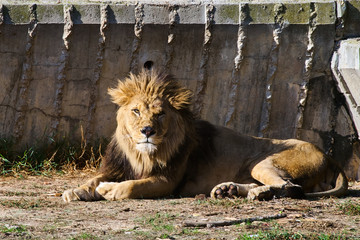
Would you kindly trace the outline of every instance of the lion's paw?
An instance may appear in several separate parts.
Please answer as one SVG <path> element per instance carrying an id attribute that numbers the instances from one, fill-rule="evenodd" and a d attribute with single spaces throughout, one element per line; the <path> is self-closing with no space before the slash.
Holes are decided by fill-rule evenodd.
<path id="1" fill-rule="evenodd" d="M 249 190 L 247 197 L 248 199 L 253 200 L 269 200 L 273 198 L 274 196 L 274 192 L 270 185 L 269 187 L 267 184 L 267 186 L 263 186 L 257 187 L 253 189 Z"/>
<path id="2" fill-rule="evenodd" d="M 128 198 L 129 197 L 125 195 L 125 190 L 122 186 L 121 188 L 121 183 L 113 182 L 101 182 L 96 189 L 96 192 L 100 195 L 107 200 L 120 200 L 126 198 Z"/>
<path id="3" fill-rule="evenodd" d="M 103 198 L 95 191 L 96 192 L 91 191 L 89 192 L 90 189 L 87 190 L 80 187 L 81 188 L 77 188 L 64 191 L 63 195 L 62 193 L 62 198 L 65 202 L 78 201 L 91 201 L 100 200 Z"/>
<path id="4" fill-rule="evenodd" d="M 304 193 L 302 187 L 299 185 L 294 184 L 290 182 L 285 183 L 287 184 L 279 185 L 268 185 L 257 187 L 253 189 L 249 190 L 247 198 L 253 200 L 269 200 L 275 198 L 280 198 L 285 197 L 296 198 L 301 199 L 299 198 L 304 198 Z"/>
<path id="5" fill-rule="evenodd" d="M 232 198 L 239 197 L 239 194 L 237 184 L 232 182 L 225 182 L 227 183 L 222 183 L 215 186 L 212 190 L 210 194 L 211 197 L 214 198 L 220 198 L 218 199 L 225 198 Z"/>
<path id="6" fill-rule="evenodd" d="M 76 188 L 74 189 L 67 190 L 62 194 L 62 198 L 65 202 L 78 201 L 78 200 L 85 201 L 89 201 L 93 200 L 93 198 L 89 193 L 89 192 L 84 189 L 80 188 Z"/>
<path id="7" fill-rule="evenodd" d="M 63 195 L 62 193 L 62 198 L 65 202 L 69 202 L 73 201 L 80 200 L 79 196 L 75 193 L 74 189 L 72 189 L 64 191 Z"/>
<path id="8" fill-rule="evenodd" d="M 300 185 L 294 184 L 291 182 L 289 181 L 279 189 L 276 193 L 278 195 L 280 195 L 280 197 L 288 197 L 292 198 L 299 199 L 305 198 L 305 195 L 303 189 Z"/>

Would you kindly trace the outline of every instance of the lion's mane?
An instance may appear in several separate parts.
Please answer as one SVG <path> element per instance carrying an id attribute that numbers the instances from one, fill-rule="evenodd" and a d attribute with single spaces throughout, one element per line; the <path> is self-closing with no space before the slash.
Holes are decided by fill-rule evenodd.
<path id="1" fill-rule="evenodd" d="M 197 144 L 196 131 L 194 128 L 194 118 L 190 108 L 192 93 L 191 91 L 179 85 L 171 76 L 153 71 L 148 71 L 138 75 L 130 74 L 128 78 L 118 82 L 117 87 L 108 90 L 113 102 L 120 106 L 117 115 L 117 128 L 107 149 L 105 156 L 102 161 L 100 172 L 109 176 L 114 181 L 121 181 L 133 179 L 138 179 L 159 173 L 166 176 L 164 173 L 169 172 L 169 178 L 174 169 L 187 164 L 182 162 L 184 158 L 183 154 L 189 154 Z M 158 98 L 168 102 L 171 109 L 167 114 L 171 114 L 172 122 L 169 131 L 156 151 L 153 155 L 139 153 L 129 141 L 124 136 L 131 134 L 123 120 L 128 112 L 123 111 L 124 106 L 128 104 L 135 98 L 141 98 L 147 99 L 150 102 Z"/>

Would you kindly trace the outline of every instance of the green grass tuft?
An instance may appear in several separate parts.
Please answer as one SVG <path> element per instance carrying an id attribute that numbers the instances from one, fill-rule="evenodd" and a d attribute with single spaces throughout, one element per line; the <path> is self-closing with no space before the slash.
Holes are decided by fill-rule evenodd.
<path id="1" fill-rule="evenodd" d="M 273 240 L 294 240 L 298 239 L 300 240 L 304 239 L 313 240 L 332 240 L 349 239 L 342 235 L 338 235 L 330 234 L 332 235 L 324 234 L 320 234 L 310 233 L 312 234 L 295 233 L 286 231 L 282 231 L 274 229 L 275 230 L 267 231 L 261 231 L 261 230 L 255 233 L 248 233 L 242 234 L 236 239 L 241 240 Z"/>
<path id="2" fill-rule="evenodd" d="M 23 209 L 34 209 L 46 207 L 53 207 L 54 205 L 54 203 L 47 201 L 42 199 L 30 200 L 23 198 L 16 200 L 0 200 L 0 205 L 4 206 L 5 207 L 9 207 Z"/>
<path id="3" fill-rule="evenodd" d="M 71 238 L 71 240 L 94 240 L 101 239 L 91 234 L 87 233 L 82 233 L 80 234 L 75 237 Z"/>
<path id="4" fill-rule="evenodd" d="M 24 226 L 23 225 L 11 226 L 7 224 L 3 225 L 0 225 L 0 232 L 5 233 L 23 233 L 27 232 L 27 228 Z"/>
<path id="5" fill-rule="evenodd" d="M 136 222 L 137 222 L 142 225 L 140 229 L 137 229 L 133 232 L 137 235 L 140 235 L 147 238 L 151 238 L 157 236 L 161 239 L 168 238 L 170 237 L 170 234 L 174 234 L 176 231 L 176 229 L 173 223 L 173 222 L 176 218 L 176 216 L 168 213 L 157 213 L 154 215 L 145 216 L 136 220 Z M 144 229 L 148 229 L 151 231 L 144 231 Z"/>
<path id="6" fill-rule="evenodd" d="M 55 140 L 50 138 L 41 143 L 37 143 L 30 147 L 26 147 L 21 151 L 17 151 L 18 147 L 13 140 L 5 139 L 0 139 L 0 176 L 14 176 L 21 177 L 24 175 L 50 175 L 56 172 L 70 172 L 74 170 L 78 170 L 89 169 L 98 167 L 104 150 L 108 142 L 103 139 L 96 142 L 92 145 L 87 144 L 84 139 L 78 142 L 72 142 L 65 138 Z"/>
<path id="7" fill-rule="evenodd" d="M 351 200 L 350 200 L 343 203 L 338 204 L 340 210 L 345 214 L 354 216 L 359 215 L 360 215 L 360 204 L 352 202 Z"/>
<path id="8" fill-rule="evenodd" d="M 228 199 L 229 198 L 222 199 L 218 199 L 206 198 L 208 199 L 200 200 L 195 200 L 195 204 L 200 205 L 218 206 L 227 207 L 234 207 L 239 208 L 240 206 L 248 203 L 248 199 L 244 198 Z"/>

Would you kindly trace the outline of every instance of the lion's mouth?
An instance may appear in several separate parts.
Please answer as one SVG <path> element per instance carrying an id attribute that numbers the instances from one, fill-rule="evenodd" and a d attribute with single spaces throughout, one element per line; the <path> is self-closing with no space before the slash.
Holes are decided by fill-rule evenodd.
<path id="1" fill-rule="evenodd" d="M 156 145 L 154 143 L 147 140 L 148 141 L 141 142 L 136 143 L 138 144 L 149 144 Z"/>
<path id="2" fill-rule="evenodd" d="M 157 146 L 153 143 L 149 141 L 144 141 L 146 142 L 138 142 L 136 145 L 136 149 L 140 151 L 141 152 L 153 153 L 154 152 L 157 150 Z"/>

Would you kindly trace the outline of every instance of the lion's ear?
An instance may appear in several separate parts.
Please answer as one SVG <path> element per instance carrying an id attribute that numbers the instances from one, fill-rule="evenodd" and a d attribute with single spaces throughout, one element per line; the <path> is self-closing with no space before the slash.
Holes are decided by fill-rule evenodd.
<path id="1" fill-rule="evenodd" d="M 130 97 L 129 93 L 124 92 L 122 88 L 119 85 L 118 88 L 110 88 L 108 89 L 108 93 L 111 97 L 112 102 L 120 106 L 126 105 L 130 100 L 131 96 Z"/>
<path id="2" fill-rule="evenodd" d="M 173 95 L 169 96 L 168 100 L 173 107 L 178 110 L 183 109 L 185 109 L 189 107 L 191 103 L 192 95 L 192 91 L 188 89 L 184 88 L 181 88 L 177 90 Z"/>

